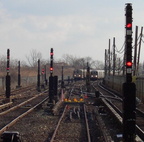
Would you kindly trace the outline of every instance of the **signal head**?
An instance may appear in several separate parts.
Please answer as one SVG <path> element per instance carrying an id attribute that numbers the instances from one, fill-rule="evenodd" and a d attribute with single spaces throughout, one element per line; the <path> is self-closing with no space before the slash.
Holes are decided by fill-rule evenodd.
<path id="1" fill-rule="evenodd" d="M 54 68 L 50 67 L 50 71 L 53 71 L 53 69 Z"/>
<path id="2" fill-rule="evenodd" d="M 132 23 L 128 23 L 126 26 L 126 28 L 132 28 Z"/>
<path id="3" fill-rule="evenodd" d="M 126 66 L 128 67 L 132 67 L 132 62 L 128 61 L 127 63 L 126 61 Z"/>

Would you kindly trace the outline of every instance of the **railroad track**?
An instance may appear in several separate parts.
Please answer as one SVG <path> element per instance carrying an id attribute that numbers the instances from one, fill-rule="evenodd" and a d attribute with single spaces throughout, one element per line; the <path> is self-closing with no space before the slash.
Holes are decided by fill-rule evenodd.
<path id="1" fill-rule="evenodd" d="M 89 138 L 90 140 L 89 131 L 87 132 L 86 127 L 88 130 L 88 123 L 86 126 L 85 122 L 86 123 L 85 119 L 86 115 L 84 112 L 84 104 L 78 104 L 74 102 L 72 103 L 66 103 L 64 106 L 64 108 L 62 108 L 63 112 L 59 120 L 52 136 L 50 142 L 53 142 L 58 140 L 61 141 L 70 141 L 74 142 L 79 141 L 84 141 L 82 142 L 88 141 Z M 75 99 L 79 99 L 80 97 L 80 92 L 79 94 L 80 88 L 79 90 L 80 86 L 78 85 L 74 85 L 68 92 L 70 93 L 68 94 L 67 95 L 66 100 L 72 101 Z M 88 133 L 88 135 L 86 134 Z"/>
<path id="2" fill-rule="evenodd" d="M 37 92 L 36 88 L 33 84 L 32 86 L 29 86 L 16 89 L 12 91 L 11 90 L 11 94 L 10 99 L 7 99 L 5 95 L 6 94 L 1 94 L 0 97 L 0 111 L 6 108 L 8 108 L 14 105 L 15 105 L 16 102 L 20 102 L 23 98 L 23 102 L 26 98 L 27 99 L 33 96 L 33 94 L 36 94 Z"/>
<path id="3" fill-rule="evenodd" d="M 111 122 L 112 124 L 116 121 L 110 117 L 106 118 L 106 115 L 110 115 L 106 112 L 102 112 L 100 108 L 103 108 L 102 104 L 98 106 L 99 99 L 92 97 L 84 98 L 85 94 L 83 92 L 84 84 L 79 82 L 78 84 L 72 85 L 66 90 L 67 94 L 63 95 L 68 99 L 72 100 L 78 100 L 82 98 L 84 99 L 84 102 L 57 102 L 58 107 L 56 107 L 56 115 L 49 114 L 49 111 L 47 107 L 47 103 L 42 104 L 40 108 L 36 109 L 36 111 L 33 111 L 21 119 L 22 118 L 18 116 L 23 113 L 22 117 L 26 114 L 23 114 L 33 107 L 31 101 L 24 105 L 19 107 L 15 113 L 14 109 L 12 112 L 5 114 L 0 117 L 0 122 L 4 120 L 4 124 L 0 125 L 2 131 L 9 130 L 13 131 L 15 130 L 20 132 L 23 138 L 23 141 L 35 142 L 44 141 L 42 142 L 63 141 L 61 142 L 69 141 L 73 141 L 77 142 L 81 141 L 94 142 L 96 141 L 101 142 L 110 142 L 114 139 L 111 135 L 111 131 L 113 132 L 116 130 L 111 130 L 104 121 L 106 119 L 107 122 Z M 112 96 L 108 93 L 107 94 L 107 99 L 116 101 L 121 102 L 118 97 Z M 104 93 L 99 96 L 104 99 L 105 99 L 103 95 L 107 93 Z M 45 95 L 42 95 L 38 98 L 42 99 L 42 96 L 47 96 L 47 92 Z M 115 110 L 110 104 L 106 102 L 113 110 Z M 7 121 L 4 117 L 11 118 Z M 13 120 L 17 117 L 16 123 Z M 34 103 L 36 106 L 39 101 Z M 12 120 L 15 124 L 10 123 Z M 60 116 L 63 117 L 59 121 Z M 6 124 L 7 124 L 11 124 L 8 127 Z M 113 113 L 116 114 L 116 111 Z M 57 128 L 57 130 L 54 129 Z"/>
<path id="4" fill-rule="evenodd" d="M 78 141 L 87 142 L 93 142 L 97 141 L 102 142 L 111 142 L 112 140 L 102 121 L 99 116 L 99 119 L 98 117 L 98 113 L 93 105 L 89 105 L 81 104 L 81 105 L 74 106 L 76 105 L 66 105 L 62 114 L 58 122 L 54 132 L 50 141 L 50 142 L 54 142 L 58 141 L 67 142 L 69 141 L 74 142 L 80 142 Z"/>
<path id="5" fill-rule="evenodd" d="M 1 114 L 0 121 L 0 136 L 4 131 L 8 130 L 9 131 L 19 131 L 19 132 L 23 137 L 21 138 L 25 141 L 33 142 L 34 141 L 44 141 L 47 139 L 49 139 L 49 136 L 51 132 L 48 133 L 49 129 L 51 128 L 50 132 L 51 130 L 52 132 L 55 124 L 58 120 L 59 119 L 52 115 L 50 114 L 49 116 L 49 110 L 47 104 L 48 106 L 48 101 L 46 101 L 48 98 L 48 94 L 46 90 L 45 92 L 38 94 L 16 106 L 6 109 L 8 110 L 1 111 L 0 116 Z M 35 134 L 35 139 L 29 134 L 27 133 L 33 133 L 33 137 Z M 44 137 L 43 133 L 45 133 L 45 130 L 47 135 Z M 48 129 L 47 132 L 46 129 L 46 125 L 48 122 L 47 129 Z M 36 126 L 31 126 L 32 124 L 36 124 Z M 38 110 L 38 112 L 33 110 Z M 53 119 L 50 118 L 53 117 Z M 35 119 L 38 118 L 37 120 Z M 43 115 L 44 113 L 44 117 Z"/>
<path id="6" fill-rule="evenodd" d="M 100 97 L 104 98 L 102 99 L 105 105 L 107 105 L 108 108 L 109 106 L 109 110 L 113 111 L 114 114 L 115 112 L 114 116 L 118 119 L 121 124 L 122 124 L 122 95 L 115 93 L 112 91 L 111 91 L 103 86 L 99 84 L 98 87 L 99 85 L 98 89 L 102 91 L 104 93 L 99 93 L 101 94 Z M 136 116 L 136 132 L 137 134 L 136 141 L 143 141 L 144 139 L 144 125 L 143 127 L 144 121 L 144 113 L 141 109 L 143 105 L 144 104 L 140 104 L 140 107 L 138 108 L 136 108 L 137 115 Z"/>
<path id="7" fill-rule="evenodd" d="M 41 93 L 38 95 L 18 105 L 14 107 L 0 113 L 0 135 L 5 131 L 7 130 L 19 120 L 23 118 L 25 116 L 31 112 L 36 108 L 39 106 L 48 99 L 46 91 L 42 93 Z"/>
<path id="8" fill-rule="evenodd" d="M 93 142 L 97 141 L 102 142 L 110 142 L 113 140 L 112 139 L 102 120 L 100 115 L 96 106 L 94 106 L 95 99 L 91 98 L 87 99 L 87 97 L 84 103 L 78 103 L 74 102 L 70 103 L 66 102 L 64 106 L 64 108 L 62 108 L 63 112 L 56 126 L 52 136 L 50 140 L 50 142 L 54 142 L 58 141 L 67 142 L 69 141 L 74 142 L 80 142 L 78 141 L 87 142 Z M 67 99 L 73 100 L 79 100 L 83 93 L 84 84 L 82 83 L 81 82 L 81 86 L 79 82 L 79 85 L 75 86 L 72 87 L 68 97 L 70 97 L 66 99 L 69 100 Z"/>
<path id="9" fill-rule="evenodd" d="M 50 142 L 54 142 L 59 140 L 60 141 L 64 141 L 62 142 L 69 141 L 74 142 L 78 141 L 82 141 L 84 142 L 88 141 L 86 130 L 86 127 L 84 119 L 84 113 L 81 112 L 81 111 L 85 111 L 81 109 L 83 109 L 84 108 L 80 106 L 76 109 L 80 110 L 80 113 L 79 111 L 80 115 L 79 117 L 77 113 L 76 115 L 73 111 L 74 109 L 74 107 L 68 108 L 71 106 L 66 105 L 62 114 L 58 123 L 51 139 Z M 78 113 L 78 111 L 75 112 Z M 73 115 L 75 114 L 75 116 Z"/>
<path id="10" fill-rule="evenodd" d="M 32 89 L 33 90 L 28 90 L 31 92 L 27 92 L 27 90 L 23 92 L 22 92 L 19 94 L 12 96 L 10 96 L 10 101 L 0 105 L 0 114 L 2 111 L 6 111 L 7 109 L 11 109 L 10 108 L 15 106 L 31 98 L 37 96 L 35 95 L 39 93 L 37 91 Z"/>
<path id="11" fill-rule="evenodd" d="M 11 96 L 15 97 L 14 96 L 28 91 L 30 91 L 28 92 L 35 90 L 36 90 L 36 86 L 34 85 L 30 85 L 32 86 L 28 86 L 19 88 L 16 89 L 11 91 Z M 0 99 L 5 98 L 5 94 L 0 94 Z"/>

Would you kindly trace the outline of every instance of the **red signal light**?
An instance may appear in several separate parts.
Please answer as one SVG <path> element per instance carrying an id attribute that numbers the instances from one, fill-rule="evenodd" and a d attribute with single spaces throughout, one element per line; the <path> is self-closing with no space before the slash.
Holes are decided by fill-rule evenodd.
<path id="1" fill-rule="evenodd" d="M 126 26 L 127 28 L 131 28 L 132 27 L 132 23 L 128 23 Z"/>
<path id="2" fill-rule="evenodd" d="M 44 69 L 42 69 L 42 74 L 44 74 Z"/>
<path id="3" fill-rule="evenodd" d="M 51 66 L 50 71 L 53 71 L 53 68 Z"/>
<path id="4" fill-rule="evenodd" d="M 52 52 L 50 54 L 51 56 L 54 55 Z"/>
<path id="5" fill-rule="evenodd" d="M 131 67 L 132 66 L 132 62 L 128 62 L 127 61 L 126 66 Z"/>

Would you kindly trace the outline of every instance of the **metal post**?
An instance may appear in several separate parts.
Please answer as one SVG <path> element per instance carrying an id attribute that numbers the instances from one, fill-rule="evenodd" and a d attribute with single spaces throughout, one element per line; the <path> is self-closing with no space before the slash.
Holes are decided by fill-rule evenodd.
<path id="1" fill-rule="evenodd" d="M 49 103 L 52 104 L 53 104 L 54 94 L 53 82 L 54 82 L 53 76 L 50 76 L 49 79 Z"/>
<path id="2" fill-rule="evenodd" d="M 56 102 L 58 98 L 57 93 L 58 95 L 58 76 L 54 76 L 53 79 L 53 85 L 54 95 L 54 99 Z"/>
<path id="3" fill-rule="evenodd" d="M 44 76 L 45 80 L 45 85 L 47 85 L 47 81 L 46 68 L 46 64 L 44 67 L 45 72 Z"/>
<path id="4" fill-rule="evenodd" d="M 63 71 L 63 65 L 62 67 L 62 73 L 61 84 L 61 88 L 64 88 L 64 84 Z"/>
<path id="5" fill-rule="evenodd" d="M 21 81 L 20 68 L 20 61 L 18 61 L 18 86 L 17 84 L 16 88 L 20 88 L 21 86 Z"/>
<path id="6" fill-rule="evenodd" d="M 40 59 L 38 59 L 38 68 L 37 81 L 37 91 L 41 92 L 39 91 L 41 91 L 40 86 Z"/>
<path id="7" fill-rule="evenodd" d="M 10 98 L 11 89 L 10 85 L 11 87 L 11 79 L 9 69 L 10 71 L 10 51 L 8 48 L 7 53 L 7 69 L 6 82 L 6 98 Z"/>
<path id="8" fill-rule="evenodd" d="M 90 68 L 87 62 L 87 69 L 86 80 L 87 92 L 90 92 Z"/>

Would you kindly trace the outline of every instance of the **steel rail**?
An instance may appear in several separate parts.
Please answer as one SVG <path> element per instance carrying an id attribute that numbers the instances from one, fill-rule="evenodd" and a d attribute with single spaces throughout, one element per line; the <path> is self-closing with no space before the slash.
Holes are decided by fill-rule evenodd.
<path id="1" fill-rule="evenodd" d="M 0 135 L 9 128 L 14 125 L 14 124 L 25 116 L 27 115 L 31 112 L 36 108 L 46 101 L 49 97 L 46 97 L 46 98 L 36 105 L 31 108 L 27 111 L 22 114 L 13 120 L 1 129 L 0 130 Z"/>
<path id="2" fill-rule="evenodd" d="M 7 103 L 2 105 L 0 105 L 0 110 L 1 110 L 10 106 L 14 103 L 12 102 Z"/>
<path id="3" fill-rule="evenodd" d="M 65 113 L 67 106 L 68 105 L 66 105 L 62 114 L 59 120 L 57 125 L 56 126 L 55 130 L 50 141 L 51 142 L 53 142 L 56 136 L 56 134 L 60 125 L 61 122 L 65 114 Z"/>
<path id="4" fill-rule="evenodd" d="M 88 142 L 91 142 L 90 131 L 89 133 L 90 128 L 89 130 L 88 120 L 86 112 L 85 104 L 84 106 L 84 110 L 85 120 L 87 133 Z"/>
<path id="5" fill-rule="evenodd" d="M 107 98 L 108 97 L 105 97 L 105 101 L 109 103 L 109 106 L 110 104 L 115 111 L 114 112 L 114 113 L 117 118 L 120 122 L 122 125 L 122 120 L 123 120 L 122 116 L 122 112 L 110 102 Z M 136 134 L 136 140 L 137 142 L 141 142 L 141 140 L 144 140 L 144 132 L 137 124 L 136 127 L 136 132 L 137 136 Z M 108 92 L 113 94 L 114 96 L 114 93 L 108 90 Z M 106 87 L 104 90 L 107 91 Z M 104 95 L 100 92 L 103 97 Z M 99 88 L 101 86 L 99 83 Z M 103 86 L 102 88 L 104 88 Z M 104 97 L 103 98 L 104 100 Z"/>
<path id="6" fill-rule="evenodd" d="M 24 105 L 34 99 L 42 95 L 44 95 L 42 94 L 48 91 L 45 91 L 33 97 L 28 100 L 23 102 L 20 104 L 9 109 L 5 111 L 0 113 L 0 117 L 1 116 L 10 112 Z"/>

